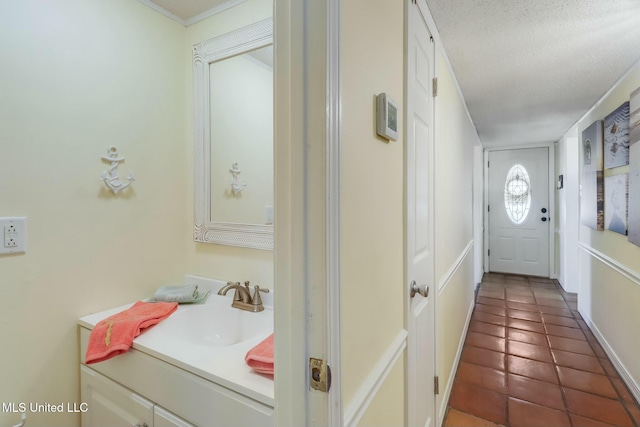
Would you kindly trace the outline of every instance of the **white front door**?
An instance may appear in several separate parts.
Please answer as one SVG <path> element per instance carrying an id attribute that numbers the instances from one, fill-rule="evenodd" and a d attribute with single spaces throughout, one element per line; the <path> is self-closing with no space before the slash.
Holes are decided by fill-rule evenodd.
<path id="1" fill-rule="evenodd" d="M 433 128 L 434 106 L 432 90 L 432 80 L 434 73 L 434 46 L 421 9 L 423 1 L 418 6 L 410 4 L 408 23 L 406 131 L 405 169 L 406 261 L 408 353 L 407 380 L 408 426 L 432 426 L 436 424 L 434 383 L 435 369 L 435 352 L 434 301 L 437 291 L 434 282 L 434 216 L 433 212 L 434 164 Z M 421 291 L 412 297 L 408 290 L 412 283 Z"/>
<path id="2" fill-rule="evenodd" d="M 526 149 L 491 151 L 489 157 L 489 271 L 549 277 L 550 258 L 549 253 L 549 233 L 551 222 L 549 191 L 549 148 Z"/>

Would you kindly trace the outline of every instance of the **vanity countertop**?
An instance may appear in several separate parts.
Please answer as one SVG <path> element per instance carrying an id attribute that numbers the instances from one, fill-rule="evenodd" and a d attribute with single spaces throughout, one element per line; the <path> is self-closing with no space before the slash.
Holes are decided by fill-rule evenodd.
<path id="1" fill-rule="evenodd" d="M 177 314 L 185 315 L 187 310 L 192 310 L 196 307 L 209 306 L 213 309 L 223 300 L 230 306 L 232 298 L 211 295 L 204 304 L 181 304 L 171 316 L 158 324 L 142 331 L 140 335 L 134 339 L 132 348 L 168 363 L 272 407 L 274 406 L 274 383 L 271 377 L 253 372 L 246 364 L 244 359 L 247 352 L 267 337 L 273 331 L 273 311 L 269 307 L 259 313 L 246 313 L 252 316 L 260 316 L 271 325 L 270 331 L 261 333 L 247 340 L 236 344 L 225 346 L 214 346 L 178 341 L 167 336 L 162 330 L 162 324 Z M 90 330 L 100 321 L 112 315 L 131 307 L 133 303 L 88 315 L 79 319 L 79 325 Z"/>

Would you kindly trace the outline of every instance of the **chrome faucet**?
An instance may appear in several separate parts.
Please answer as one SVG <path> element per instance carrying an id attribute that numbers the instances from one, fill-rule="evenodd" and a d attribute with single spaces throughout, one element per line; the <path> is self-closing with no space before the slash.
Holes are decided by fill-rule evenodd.
<path id="1" fill-rule="evenodd" d="M 234 289 L 235 291 L 232 306 L 233 307 L 252 312 L 259 312 L 264 310 L 264 308 L 260 294 L 260 292 L 268 293 L 270 289 L 260 288 L 258 285 L 254 286 L 254 293 L 252 297 L 249 286 L 250 281 L 245 281 L 244 286 L 239 282 L 230 282 L 218 291 L 218 295 L 224 296 L 229 290 Z"/>

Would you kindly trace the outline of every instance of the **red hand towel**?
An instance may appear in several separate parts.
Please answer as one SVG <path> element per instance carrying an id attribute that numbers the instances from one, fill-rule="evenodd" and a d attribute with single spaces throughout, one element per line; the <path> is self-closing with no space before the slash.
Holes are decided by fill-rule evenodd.
<path id="1" fill-rule="evenodd" d="M 254 371 L 265 374 L 274 375 L 274 336 L 272 333 L 271 335 L 247 352 L 245 359 L 246 362 Z"/>
<path id="2" fill-rule="evenodd" d="M 106 360 L 128 351 L 132 344 L 134 338 L 140 334 L 143 329 L 158 323 L 174 312 L 178 306 L 178 302 L 163 302 L 151 303 L 138 301 L 130 308 L 100 321 L 91 332 L 89 339 L 85 364 L 91 364 Z"/>

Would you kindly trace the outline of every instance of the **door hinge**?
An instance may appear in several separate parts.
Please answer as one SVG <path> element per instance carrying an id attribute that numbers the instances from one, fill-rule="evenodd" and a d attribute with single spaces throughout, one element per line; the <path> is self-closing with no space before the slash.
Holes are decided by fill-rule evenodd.
<path id="1" fill-rule="evenodd" d="M 433 78 L 432 82 L 433 88 L 433 97 L 439 96 L 438 95 L 438 80 L 437 78 Z"/>
<path id="2" fill-rule="evenodd" d="M 488 207 L 488 212 L 490 212 L 490 205 L 486 206 Z"/>
<path id="3" fill-rule="evenodd" d="M 309 369 L 309 374 L 310 384 L 311 388 L 323 392 L 328 392 L 330 388 L 331 384 L 331 371 L 329 365 L 327 365 L 323 359 L 310 358 Z"/>
<path id="4" fill-rule="evenodd" d="M 489 168 L 490 165 L 490 161 L 487 162 L 487 167 Z"/>
<path id="5" fill-rule="evenodd" d="M 490 256 L 490 248 L 488 251 L 488 256 Z"/>
<path id="6" fill-rule="evenodd" d="M 436 376 L 434 378 L 434 392 L 437 396 L 439 393 L 439 378 L 440 377 Z"/>

